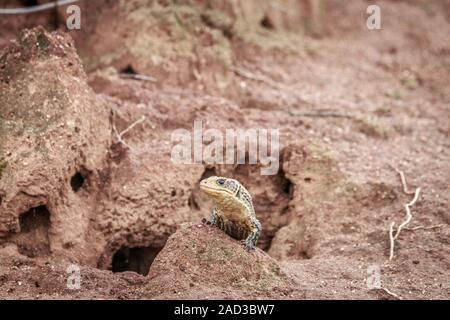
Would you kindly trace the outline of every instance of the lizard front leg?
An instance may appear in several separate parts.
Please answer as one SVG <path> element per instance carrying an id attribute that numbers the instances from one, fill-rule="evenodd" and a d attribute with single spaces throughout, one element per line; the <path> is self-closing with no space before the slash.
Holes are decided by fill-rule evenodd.
<path id="1" fill-rule="evenodd" d="M 261 233 L 262 227 L 260 223 L 256 218 L 252 222 L 252 227 L 250 232 L 246 239 L 242 241 L 245 247 L 248 251 L 252 251 L 256 249 L 256 244 L 259 237 Z"/>
<path id="2" fill-rule="evenodd" d="M 203 218 L 202 222 L 207 224 L 210 225 L 217 225 L 218 223 L 218 216 L 217 209 L 213 207 L 210 219 L 208 220 L 204 218 Z"/>

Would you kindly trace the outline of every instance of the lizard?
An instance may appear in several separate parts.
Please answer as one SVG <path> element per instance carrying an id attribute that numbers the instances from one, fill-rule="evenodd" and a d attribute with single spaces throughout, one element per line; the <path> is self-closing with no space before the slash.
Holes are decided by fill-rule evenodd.
<path id="1" fill-rule="evenodd" d="M 212 210 L 211 216 L 209 220 L 204 218 L 202 222 L 207 224 L 216 226 L 233 238 L 240 241 L 249 252 L 255 250 L 257 241 L 262 231 L 262 226 L 256 216 L 251 196 L 245 187 L 235 179 L 215 176 L 200 180 L 200 189 L 204 192 L 215 202 L 215 206 Z"/>

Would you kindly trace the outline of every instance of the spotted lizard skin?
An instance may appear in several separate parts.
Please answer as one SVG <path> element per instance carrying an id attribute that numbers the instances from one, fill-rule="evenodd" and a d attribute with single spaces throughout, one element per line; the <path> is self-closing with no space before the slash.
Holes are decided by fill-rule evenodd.
<path id="1" fill-rule="evenodd" d="M 235 179 L 214 176 L 200 181 L 200 188 L 215 202 L 215 206 L 212 211 L 211 218 L 208 220 L 204 219 L 204 222 L 218 227 L 234 239 L 241 240 L 244 245 L 249 251 L 254 250 L 262 229 L 261 223 L 257 220 L 251 196 L 244 186 Z"/>

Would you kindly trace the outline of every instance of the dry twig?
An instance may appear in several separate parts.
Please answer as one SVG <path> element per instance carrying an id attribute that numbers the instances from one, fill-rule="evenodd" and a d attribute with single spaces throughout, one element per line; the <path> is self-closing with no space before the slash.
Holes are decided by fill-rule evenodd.
<path id="1" fill-rule="evenodd" d="M 443 227 L 448 226 L 447 224 L 437 224 L 439 225 L 427 226 L 419 226 L 408 228 L 404 228 L 403 230 L 411 231 L 420 230 L 418 229 L 428 230 L 435 229 Z"/>
<path id="2" fill-rule="evenodd" d="M 373 291 L 382 291 L 387 294 L 399 300 L 402 300 L 402 297 L 398 295 L 386 288 L 380 287 L 376 287 L 371 289 Z"/>
<path id="3" fill-rule="evenodd" d="M 279 83 L 265 76 L 251 72 L 250 70 L 235 66 L 233 66 L 232 69 L 236 74 L 244 78 L 251 79 L 249 80 L 259 81 L 267 84 L 271 86 L 276 88 L 280 88 L 282 85 Z"/>
<path id="4" fill-rule="evenodd" d="M 400 176 L 403 188 L 404 194 L 414 194 L 414 198 L 408 203 L 404 205 L 406 213 L 405 219 L 400 225 L 397 229 L 394 236 L 394 230 L 395 222 L 391 223 L 389 232 L 390 242 L 390 253 L 389 260 L 392 260 L 394 256 L 394 251 L 395 241 L 398 238 L 401 231 L 412 219 L 411 208 L 417 201 L 419 197 L 421 189 L 417 187 L 414 192 L 409 191 L 407 186 L 405 177 L 403 172 L 392 166 Z"/>
<path id="5" fill-rule="evenodd" d="M 397 299 L 402 300 L 402 298 L 398 295 L 394 293 L 388 289 L 384 288 L 381 288 L 379 289 L 394 297 Z"/>
<path id="6" fill-rule="evenodd" d="M 70 4 L 78 2 L 80 0 L 57 0 L 57 1 L 41 4 L 28 7 L 20 8 L 0 8 L 0 15 L 13 15 L 26 14 L 38 12 L 47 10 L 52 9 L 58 6 L 63 6 L 70 5 Z"/>
<path id="7" fill-rule="evenodd" d="M 249 70 L 249 67 L 252 68 L 252 65 L 247 65 L 246 67 L 240 66 L 234 66 L 230 67 L 230 70 L 240 77 L 248 79 L 254 81 L 258 81 L 266 84 L 271 87 L 280 91 L 281 92 L 288 92 L 293 95 L 297 97 L 299 100 L 303 101 L 302 97 L 300 96 L 298 91 L 286 84 L 279 81 L 274 80 L 267 76 L 262 73 L 255 73 Z"/>
<path id="8" fill-rule="evenodd" d="M 390 226 L 389 232 L 390 246 L 390 260 L 392 260 L 394 252 L 395 239 L 394 236 L 394 230 L 395 222 L 392 222 Z"/>
<path id="9" fill-rule="evenodd" d="M 114 121 L 112 122 L 112 126 L 117 138 L 117 140 L 128 148 L 130 148 L 130 147 L 122 138 L 125 134 L 131 130 L 137 125 L 145 120 L 146 118 L 147 117 L 143 116 L 142 117 L 134 122 L 128 127 L 119 133 L 115 125 Z"/>
<path id="10" fill-rule="evenodd" d="M 404 193 L 407 194 L 415 194 L 415 191 L 409 191 L 407 185 L 406 179 L 404 173 L 395 167 L 389 164 L 388 165 L 398 173 L 400 177 L 403 188 Z"/>
<path id="11" fill-rule="evenodd" d="M 151 76 L 139 74 L 129 73 L 122 73 L 121 72 L 120 77 L 128 79 L 138 80 L 143 81 L 157 82 L 157 79 Z"/>
<path id="12" fill-rule="evenodd" d="M 334 118 L 353 118 L 353 117 L 349 115 L 336 112 L 302 112 L 292 111 L 293 110 L 289 111 L 289 114 L 293 116 L 304 117 L 318 117 L 327 118 L 325 117 Z"/>

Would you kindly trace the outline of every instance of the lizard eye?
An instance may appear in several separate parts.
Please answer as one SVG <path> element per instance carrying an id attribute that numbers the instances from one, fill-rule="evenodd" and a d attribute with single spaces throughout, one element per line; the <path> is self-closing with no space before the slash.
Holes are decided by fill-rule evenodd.
<path id="1" fill-rule="evenodd" d="M 218 179 L 217 182 L 219 185 L 224 185 L 225 183 L 225 179 Z"/>

